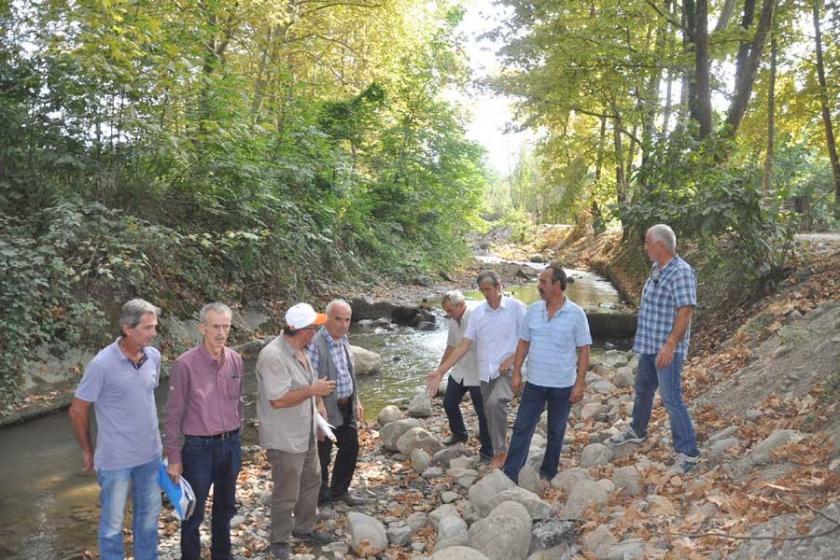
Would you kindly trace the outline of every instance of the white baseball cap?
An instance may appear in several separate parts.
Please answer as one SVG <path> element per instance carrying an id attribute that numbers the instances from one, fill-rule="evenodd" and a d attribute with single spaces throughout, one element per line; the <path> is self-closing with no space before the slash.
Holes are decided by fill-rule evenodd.
<path id="1" fill-rule="evenodd" d="M 325 314 L 315 312 L 312 306 L 306 303 L 298 303 L 288 309 L 285 315 L 285 321 L 289 328 L 296 330 L 305 328 L 311 325 L 322 325 L 326 322 L 327 318 Z"/>

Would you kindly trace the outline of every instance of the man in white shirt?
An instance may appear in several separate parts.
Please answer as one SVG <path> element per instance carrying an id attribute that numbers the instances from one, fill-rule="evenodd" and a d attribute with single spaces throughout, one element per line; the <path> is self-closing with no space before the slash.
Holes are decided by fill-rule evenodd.
<path id="1" fill-rule="evenodd" d="M 477 284 L 486 300 L 473 311 L 463 339 L 446 360 L 433 372 L 428 375 L 429 379 L 439 378 L 469 352 L 471 345 L 475 343 L 481 389 L 490 437 L 495 453 L 491 462 L 492 468 L 501 468 L 506 458 L 507 406 L 513 396 L 510 376 L 520 328 L 525 318 L 526 306 L 516 299 L 503 296 L 501 283 L 498 275 L 493 271 L 482 271 L 477 278 Z"/>

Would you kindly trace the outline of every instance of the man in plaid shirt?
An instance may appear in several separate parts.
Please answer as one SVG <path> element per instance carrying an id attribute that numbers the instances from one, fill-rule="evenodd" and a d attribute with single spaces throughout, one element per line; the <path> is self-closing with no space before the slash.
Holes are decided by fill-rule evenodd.
<path id="1" fill-rule="evenodd" d="M 315 336 L 308 349 L 309 357 L 313 369 L 320 378 L 326 378 L 336 383 L 335 391 L 323 399 L 326 419 L 335 429 L 337 451 L 330 481 L 330 465 L 332 457 L 333 442 L 326 438 L 318 443 L 322 482 L 318 503 L 324 505 L 332 501 L 340 500 L 352 506 L 362 505 L 363 501 L 348 492 L 357 463 L 359 447 L 357 422 L 363 417 L 363 408 L 359 400 L 356 379 L 349 342 L 347 335 L 351 322 L 352 307 L 344 300 L 335 299 L 326 306 L 327 321 Z"/>
<path id="2" fill-rule="evenodd" d="M 655 390 L 659 388 L 661 399 L 669 414 L 673 444 L 677 453 L 674 463 L 675 469 L 688 473 L 696 464 L 699 456 L 693 424 L 682 398 L 681 371 L 688 349 L 691 317 L 696 306 L 696 281 L 694 269 L 676 254 L 676 237 L 672 229 L 664 224 L 653 225 L 647 232 L 644 247 L 653 262 L 652 272 L 643 289 L 633 349 L 639 356 L 639 365 L 635 383 L 635 398 L 630 429 L 611 437 L 607 442 L 616 445 L 644 441 L 651 414 Z"/>

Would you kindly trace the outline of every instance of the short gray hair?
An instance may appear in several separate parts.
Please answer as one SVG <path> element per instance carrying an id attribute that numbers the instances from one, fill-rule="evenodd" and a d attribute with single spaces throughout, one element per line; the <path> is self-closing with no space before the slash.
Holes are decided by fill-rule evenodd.
<path id="1" fill-rule="evenodd" d="M 648 228 L 647 232 L 651 237 L 654 242 L 658 241 L 663 243 L 664 246 L 672 253 L 676 254 L 676 236 L 672 228 L 665 224 L 657 224 Z"/>
<path id="2" fill-rule="evenodd" d="M 452 290 L 445 293 L 441 300 L 441 305 L 450 304 L 456 306 L 464 303 L 465 299 L 463 295 L 460 291 L 456 290 Z"/>
<path id="3" fill-rule="evenodd" d="M 479 287 L 484 283 L 490 281 L 494 287 L 499 287 L 500 283 L 500 278 L 498 274 L 494 271 L 490 270 L 484 270 L 479 273 L 477 277 L 476 282 Z"/>
<path id="4" fill-rule="evenodd" d="M 134 328 L 138 325 L 142 316 L 148 314 L 152 314 L 159 318 L 161 310 L 157 307 L 145 300 L 140 298 L 134 298 L 125 303 L 122 308 L 119 320 L 120 327 Z"/>
<path id="5" fill-rule="evenodd" d="M 227 317 L 232 318 L 232 310 L 228 305 L 218 302 L 211 302 L 202 307 L 199 313 L 199 324 L 206 324 L 207 320 L 207 316 L 210 311 L 226 315 Z"/>
<path id="6" fill-rule="evenodd" d="M 326 305 L 325 309 L 326 315 L 330 316 L 333 309 L 336 305 L 344 305 L 349 309 L 352 315 L 352 308 L 350 304 L 345 300 L 340 298 L 337 298 L 332 300 Z"/>

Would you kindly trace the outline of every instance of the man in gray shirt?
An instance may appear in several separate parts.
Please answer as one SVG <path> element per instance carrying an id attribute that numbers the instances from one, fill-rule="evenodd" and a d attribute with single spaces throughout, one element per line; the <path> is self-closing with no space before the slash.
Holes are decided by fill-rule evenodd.
<path id="1" fill-rule="evenodd" d="M 135 560 L 157 560 L 158 529 L 157 524 L 161 503 L 158 475 L 162 448 L 159 430 L 154 391 L 159 382 L 161 358 L 159 351 L 150 346 L 155 337 L 160 310 L 145 300 L 133 298 L 123 306 L 119 322 L 122 335 L 95 356 L 88 365 L 76 392 L 69 411 L 74 434 L 82 449 L 84 470 L 88 472 L 95 470 L 100 489 L 101 510 L 98 539 L 101 560 L 123 560 L 125 556 L 122 530 L 126 503 L 130 491 L 132 496 L 134 555 Z M 90 433 L 90 405 L 94 407 L 98 431 L 95 452 Z"/>

